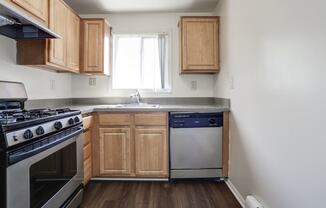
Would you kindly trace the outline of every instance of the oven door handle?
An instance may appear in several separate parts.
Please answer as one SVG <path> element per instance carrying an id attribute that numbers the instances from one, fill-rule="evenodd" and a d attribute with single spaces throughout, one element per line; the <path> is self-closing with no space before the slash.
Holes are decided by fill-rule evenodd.
<path id="1" fill-rule="evenodd" d="M 40 147 L 33 149 L 32 149 L 29 151 L 24 152 L 11 155 L 10 154 L 8 159 L 9 165 L 11 165 L 18 162 L 30 157 L 44 151 L 53 147 L 80 134 L 83 132 L 83 128 L 79 128 L 78 130 L 72 133 L 50 143 L 44 145 Z M 49 138 L 51 138 L 50 136 Z"/>

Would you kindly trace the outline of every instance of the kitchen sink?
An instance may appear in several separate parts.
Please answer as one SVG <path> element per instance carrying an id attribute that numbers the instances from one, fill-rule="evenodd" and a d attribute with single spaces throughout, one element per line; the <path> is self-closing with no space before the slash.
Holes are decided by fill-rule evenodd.
<path id="1" fill-rule="evenodd" d="M 158 108 L 161 106 L 157 104 L 140 103 L 129 103 L 127 104 L 123 104 L 109 105 L 106 107 L 113 108 Z"/>

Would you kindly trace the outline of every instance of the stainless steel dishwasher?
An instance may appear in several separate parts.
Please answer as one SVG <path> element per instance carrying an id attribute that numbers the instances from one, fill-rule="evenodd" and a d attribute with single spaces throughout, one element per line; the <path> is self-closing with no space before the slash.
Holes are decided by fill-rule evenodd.
<path id="1" fill-rule="evenodd" d="M 223 125 L 223 113 L 205 113 L 185 112 L 181 113 L 170 113 L 169 126 L 170 124 L 170 175 L 171 179 L 200 178 L 218 178 L 222 177 L 222 143 L 223 133 L 222 129 Z"/>

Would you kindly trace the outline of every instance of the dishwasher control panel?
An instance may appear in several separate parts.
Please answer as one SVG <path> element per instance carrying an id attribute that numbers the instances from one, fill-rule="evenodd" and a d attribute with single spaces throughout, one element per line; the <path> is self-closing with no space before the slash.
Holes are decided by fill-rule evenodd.
<path id="1" fill-rule="evenodd" d="M 198 113 L 194 112 L 188 113 L 187 112 L 183 113 L 177 112 L 179 113 L 170 113 L 170 119 L 169 117 L 170 123 L 170 128 L 192 128 L 211 127 L 222 127 L 223 125 L 223 113 Z"/>

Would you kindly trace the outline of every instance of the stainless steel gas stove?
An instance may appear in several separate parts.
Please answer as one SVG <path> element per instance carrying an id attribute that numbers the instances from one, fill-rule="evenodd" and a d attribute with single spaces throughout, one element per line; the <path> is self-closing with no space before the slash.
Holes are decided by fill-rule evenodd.
<path id="1" fill-rule="evenodd" d="M 82 125 L 82 119 L 80 111 L 71 110 L 67 108 L 61 109 L 46 109 L 24 110 L 24 103 L 27 99 L 26 91 L 22 83 L 0 81 L 0 207 L 14 208 L 67 207 L 78 207 L 82 201 L 83 187 L 82 182 L 83 178 Z"/>

